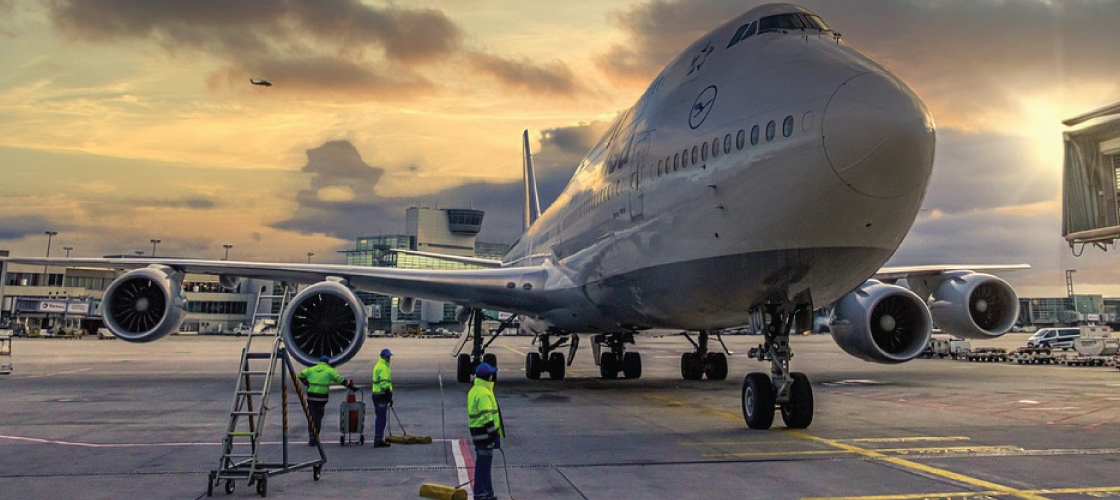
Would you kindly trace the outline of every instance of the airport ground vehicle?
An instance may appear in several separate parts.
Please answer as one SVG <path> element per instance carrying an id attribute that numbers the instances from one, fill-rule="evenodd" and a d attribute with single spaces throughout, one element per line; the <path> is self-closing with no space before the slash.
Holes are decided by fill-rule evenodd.
<path id="1" fill-rule="evenodd" d="M 1080 329 L 1077 327 L 1065 327 L 1063 328 L 1044 328 L 1039 330 L 1027 340 L 1027 347 L 1040 347 L 1059 348 L 1067 350 L 1073 347 L 1073 341 L 1080 337 Z"/>

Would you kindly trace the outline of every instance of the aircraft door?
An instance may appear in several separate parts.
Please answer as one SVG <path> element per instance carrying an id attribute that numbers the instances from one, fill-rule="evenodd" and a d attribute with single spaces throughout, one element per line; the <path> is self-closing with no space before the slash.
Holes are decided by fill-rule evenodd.
<path id="1" fill-rule="evenodd" d="M 643 177 L 643 169 L 645 168 L 650 144 L 649 133 L 647 132 L 636 137 L 637 142 L 635 144 L 633 150 L 634 151 L 631 163 L 632 167 L 630 181 L 630 202 L 629 211 L 631 220 L 639 219 L 643 216 L 644 210 L 644 201 L 643 184 L 645 180 Z"/>

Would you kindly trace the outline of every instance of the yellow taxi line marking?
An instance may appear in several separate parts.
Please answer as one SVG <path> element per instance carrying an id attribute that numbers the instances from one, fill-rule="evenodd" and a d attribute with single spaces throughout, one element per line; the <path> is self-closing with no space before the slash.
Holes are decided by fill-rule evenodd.
<path id="1" fill-rule="evenodd" d="M 519 355 L 523 356 L 527 356 L 527 354 L 511 347 L 509 346 L 501 346 Z"/>
<path id="2" fill-rule="evenodd" d="M 968 498 L 972 497 L 979 498 L 1008 493 L 1004 491 L 970 491 L 968 492 L 947 492 L 881 495 L 837 497 L 805 497 L 801 500 L 904 500 L 954 498 Z M 1103 493 L 1120 494 L 1120 487 L 1116 486 L 1109 487 L 1073 488 L 1038 489 L 1032 490 L 1021 490 L 1017 493 L 1036 495 L 1049 494 L 1099 494 Z"/>
<path id="3" fill-rule="evenodd" d="M 968 441 L 972 439 L 965 436 L 920 436 L 918 437 L 873 438 L 841 439 L 837 441 L 842 441 L 852 443 L 883 443 L 906 442 L 927 442 L 950 441 Z"/>
<path id="4" fill-rule="evenodd" d="M 685 447 L 718 446 L 733 446 L 762 445 L 785 444 L 796 444 L 796 441 L 784 440 L 776 441 L 738 441 L 716 442 L 685 442 L 679 443 L 680 446 Z"/>
<path id="5" fill-rule="evenodd" d="M 843 450 L 913 470 L 990 490 L 997 494 L 1010 495 L 1030 500 L 1044 500 L 1045 498 L 1039 494 L 1017 489 L 961 474 L 897 457 L 890 456 L 878 451 L 864 448 L 812 435 L 800 430 L 786 431 L 796 437 L 825 444 Z"/>
<path id="6" fill-rule="evenodd" d="M 794 456 L 823 455 L 833 455 L 848 454 L 849 452 L 841 450 L 817 450 L 815 451 L 787 451 L 765 452 L 720 453 L 712 453 L 700 454 L 704 458 L 730 458 L 735 457 L 739 458 L 748 457 Z"/>
<path id="7" fill-rule="evenodd" d="M 871 451 L 893 453 L 929 453 L 952 452 L 984 451 L 999 450 L 1022 450 L 1022 448 L 1014 445 L 992 445 L 990 446 L 960 446 L 938 447 L 893 448 L 889 449 L 882 449 L 876 448 Z"/>

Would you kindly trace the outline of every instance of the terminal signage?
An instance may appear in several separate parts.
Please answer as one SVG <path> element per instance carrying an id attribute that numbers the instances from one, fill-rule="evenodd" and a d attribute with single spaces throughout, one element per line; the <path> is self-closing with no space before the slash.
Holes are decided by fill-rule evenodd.
<path id="1" fill-rule="evenodd" d="M 46 313 L 62 313 L 71 314 L 88 315 L 90 310 L 90 304 L 85 302 L 76 302 L 68 303 L 65 301 L 39 301 L 38 306 L 38 311 Z"/>

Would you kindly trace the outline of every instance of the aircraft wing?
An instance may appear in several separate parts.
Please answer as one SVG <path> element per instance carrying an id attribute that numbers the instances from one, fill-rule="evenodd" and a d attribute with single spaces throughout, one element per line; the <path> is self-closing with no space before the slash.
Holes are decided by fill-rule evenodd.
<path id="1" fill-rule="evenodd" d="M 521 313 L 548 310 L 548 305 L 542 296 L 549 278 L 556 270 L 542 266 L 512 267 L 491 269 L 453 270 L 426 270 L 319 264 L 285 263 L 268 263 L 179 259 L 126 258 L 120 259 L 23 258 L 7 258 L 2 261 L 23 264 L 129 270 L 155 266 L 163 266 L 185 273 L 223 276 L 303 283 L 316 283 L 332 278 L 345 278 L 351 287 L 362 291 L 447 302 L 469 307 L 488 308 Z"/>
<path id="2" fill-rule="evenodd" d="M 935 265 L 900 267 L 883 267 L 871 278 L 886 282 L 891 282 L 901 279 L 912 279 L 929 277 L 955 271 L 965 271 L 988 272 L 1010 271 L 1030 269 L 1030 264 L 1012 264 L 1008 265 Z"/>

